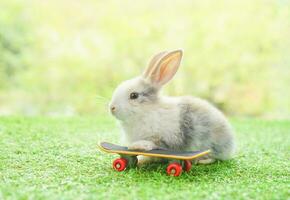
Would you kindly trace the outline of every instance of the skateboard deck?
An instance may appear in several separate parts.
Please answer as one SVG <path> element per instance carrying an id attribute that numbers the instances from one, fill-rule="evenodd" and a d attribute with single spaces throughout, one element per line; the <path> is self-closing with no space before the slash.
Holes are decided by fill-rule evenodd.
<path id="1" fill-rule="evenodd" d="M 102 142 L 97 146 L 103 151 L 109 153 L 114 153 L 122 155 L 127 155 L 136 156 L 140 155 L 152 157 L 165 158 L 171 159 L 186 160 L 192 160 L 199 157 L 206 155 L 210 153 L 210 150 L 198 151 L 183 151 L 179 152 L 161 149 L 157 149 L 148 151 L 130 150 L 129 151 L 128 147 L 121 146 L 106 142 Z"/>

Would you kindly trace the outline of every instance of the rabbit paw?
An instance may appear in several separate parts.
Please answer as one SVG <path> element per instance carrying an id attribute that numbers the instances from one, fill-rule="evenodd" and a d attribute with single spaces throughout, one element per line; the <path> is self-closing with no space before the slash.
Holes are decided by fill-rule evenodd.
<path id="1" fill-rule="evenodd" d="M 156 146 L 153 142 L 144 140 L 140 140 L 140 141 L 135 142 L 128 146 L 129 151 L 130 150 L 134 150 L 147 151 L 154 149 Z"/>
<path id="2" fill-rule="evenodd" d="M 215 162 L 216 160 L 212 158 L 207 158 L 205 159 L 201 159 L 196 162 L 199 164 L 210 164 Z"/>
<path id="3" fill-rule="evenodd" d="M 152 158 L 151 157 L 139 156 L 138 157 L 138 164 L 136 165 L 140 166 L 148 164 L 152 162 Z"/>
<path id="4" fill-rule="evenodd" d="M 160 159 L 162 158 L 157 158 L 145 156 L 138 156 L 138 162 L 137 166 L 142 167 L 140 166 L 146 165 L 152 163 L 166 162 L 168 160 Z"/>

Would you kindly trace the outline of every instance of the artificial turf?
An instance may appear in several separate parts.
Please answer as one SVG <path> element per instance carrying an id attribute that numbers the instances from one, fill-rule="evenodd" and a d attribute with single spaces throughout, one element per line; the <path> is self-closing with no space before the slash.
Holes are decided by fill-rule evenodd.
<path id="1" fill-rule="evenodd" d="M 289 168 L 290 132 L 290 121 L 278 121 L 250 119 L 232 119 L 231 121 L 236 131 L 236 136 L 238 141 L 239 151 L 233 160 L 213 164 L 205 166 L 201 165 L 196 166 L 188 173 L 184 173 L 179 177 L 168 177 L 165 172 L 166 164 L 153 164 L 122 172 L 117 172 L 112 169 L 111 162 L 117 155 L 107 154 L 99 151 L 96 144 L 101 141 L 107 141 L 118 143 L 119 131 L 113 119 L 106 117 L 83 117 L 63 118 L 33 117 L 29 118 L 21 117 L 0 117 L 0 199 L 176 199 L 290 199 L 290 172 Z"/>

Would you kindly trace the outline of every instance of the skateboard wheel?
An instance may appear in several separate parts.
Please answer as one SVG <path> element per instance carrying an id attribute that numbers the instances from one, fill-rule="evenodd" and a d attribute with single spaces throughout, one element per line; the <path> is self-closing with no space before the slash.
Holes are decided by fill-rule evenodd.
<path id="1" fill-rule="evenodd" d="M 119 159 L 115 159 L 113 163 L 113 168 L 118 171 L 122 171 L 125 170 L 125 169 L 127 165 L 127 160 L 124 158 L 117 158 Z"/>
<path id="2" fill-rule="evenodd" d="M 182 166 L 178 163 L 172 163 L 168 165 L 167 170 L 166 170 L 168 175 L 173 176 L 179 176 L 182 172 Z"/>
<path id="3" fill-rule="evenodd" d="M 184 170 L 187 172 L 189 172 L 192 166 L 192 164 L 190 160 L 184 160 Z"/>

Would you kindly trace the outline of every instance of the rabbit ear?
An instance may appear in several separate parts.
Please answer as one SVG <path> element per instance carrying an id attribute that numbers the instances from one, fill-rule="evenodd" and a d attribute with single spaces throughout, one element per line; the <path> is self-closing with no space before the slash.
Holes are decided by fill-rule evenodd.
<path id="1" fill-rule="evenodd" d="M 161 52 L 152 57 L 152 58 L 148 66 L 144 72 L 143 75 L 144 78 L 147 78 L 152 70 L 153 70 L 154 66 L 155 68 L 158 61 L 159 61 L 161 57 L 165 55 L 168 52 L 164 51 L 162 52 Z"/>
<path id="2" fill-rule="evenodd" d="M 165 84 L 169 81 L 170 81 L 177 71 L 181 61 L 183 53 L 182 50 L 176 50 L 171 52 L 160 55 L 161 56 L 158 60 L 156 64 L 154 66 L 149 72 L 148 76 L 147 76 L 152 84 L 154 84 L 158 86 L 161 86 Z"/>

